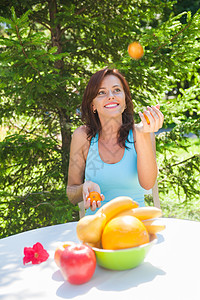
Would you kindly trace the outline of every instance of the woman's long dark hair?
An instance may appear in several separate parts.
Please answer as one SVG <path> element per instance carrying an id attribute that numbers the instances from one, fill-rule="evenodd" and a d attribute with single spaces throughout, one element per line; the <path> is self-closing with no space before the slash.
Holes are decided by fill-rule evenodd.
<path id="1" fill-rule="evenodd" d="M 97 132 L 101 133 L 101 124 L 99 119 L 98 114 L 93 112 L 92 103 L 93 99 L 97 96 L 101 83 L 105 76 L 109 75 L 113 75 L 119 78 L 123 86 L 125 94 L 125 99 L 126 107 L 122 115 L 122 124 L 119 130 L 118 135 L 118 144 L 122 147 L 126 147 L 125 143 L 128 138 L 129 130 L 133 128 L 134 121 L 133 116 L 134 111 L 130 91 L 128 84 L 126 80 L 120 72 L 116 69 L 105 68 L 92 75 L 85 90 L 83 97 L 82 104 L 82 119 L 87 127 L 87 135 L 89 140 L 95 136 Z"/>

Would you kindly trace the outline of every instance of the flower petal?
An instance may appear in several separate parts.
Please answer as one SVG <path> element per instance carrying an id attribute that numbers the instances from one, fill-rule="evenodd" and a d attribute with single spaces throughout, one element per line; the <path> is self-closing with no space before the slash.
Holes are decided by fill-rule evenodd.
<path id="1" fill-rule="evenodd" d="M 25 255 L 23 259 L 23 263 L 25 264 L 26 263 L 30 263 L 28 262 L 32 261 L 32 259 L 34 256 L 34 250 L 30 247 L 25 247 L 24 250 L 24 255 Z"/>
<path id="2" fill-rule="evenodd" d="M 47 260 L 49 256 L 48 252 L 43 248 L 42 244 L 38 242 L 39 243 L 34 244 L 32 248 L 30 247 L 25 247 L 24 250 L 24 255 L 25 255 L 23 259 L 23 263 L 25 264 L 31 262 L 33 263 L 31 264 L 38 264 Z"/>
<path id="3" fill-rule="evenodd" d="M 44 250 L 44 249 L 41 243 L 37 242 L 37 243 L 33 245 L 33 249 L 35 252 L 39 252 Z"/>

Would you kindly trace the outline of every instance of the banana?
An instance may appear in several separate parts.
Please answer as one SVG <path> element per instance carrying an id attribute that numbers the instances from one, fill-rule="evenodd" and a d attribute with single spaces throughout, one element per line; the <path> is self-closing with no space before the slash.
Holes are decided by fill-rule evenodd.
<path id="1" fill-rule="evenodd" d="M 165 229 L 166 227 L 163 223 L 161 219 L 147 219 L 149 220 L 144 220 L 142 221 L 146 228 L 149 234 L 156 234 L 156 233 L 161 231 Z"/>
<path id="2" fill-rule="evenodd" d="M 112 219 L 115 215 L 124 210 L 130 209 L 139 206 L 137 202 L 133 201 L 132 198 L 128 197 L 122 197 L 122 196 L 113 199 L 109 202 L 102 206 L 96 213 L 97 214 L 86 216 L 84 217 L 79 220 L 76 229 L 78 239 L 84 243 L 94 244 L 99 243 L 104 228 L 107 222 Z"/>
<path id="3" fill-rule="evenodd" d="M 139 207 L 139 204 L 131 198 L 126 196 L 120 196 L 113 199 L 101 207 L 96 213 L 97 214 L 101 214 L 103 213 L 106 217 L 106 223 L 110 221 L 110 220 L 121 212 Z"/>
<path id="4" fill-rule="evenodd" d="M 127 210 L 122 211 L 118 214 L 116 215 L 119 216 L 130 215 L 136 217 L 141 220 L 151 219 L 156 218 L 162 216 L 162 210 L 156 207 L 148 206 L 150 207 L 140 207 L 134 208 Z"/>

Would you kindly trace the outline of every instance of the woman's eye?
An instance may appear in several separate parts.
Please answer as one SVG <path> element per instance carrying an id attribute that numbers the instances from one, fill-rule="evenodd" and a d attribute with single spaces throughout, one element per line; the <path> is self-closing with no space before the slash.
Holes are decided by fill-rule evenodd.
<path id="1" fill-rule="evenodd" d="M 116 87 L 115 92 L 120 92 L 121 91 L 118 87 L 117 89 Z"/>
<path id="2" fill-rule="evenodd" d="M 100 91 L 99 90 L 98 95 L 102 95 L 106 93 L 104 91 Z"/>

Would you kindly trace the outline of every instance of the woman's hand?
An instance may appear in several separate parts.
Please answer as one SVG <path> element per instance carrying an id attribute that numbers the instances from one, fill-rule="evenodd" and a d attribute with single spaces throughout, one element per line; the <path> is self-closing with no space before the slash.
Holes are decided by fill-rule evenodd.
<path id="1" fill-rule="evenodd" d="M 94 191 L 98 192 L 101 196 L 102 201 L 105 199 L 104 195 L 102 194 L 101 193 L 99 185 L 91 181 L 86 181 L 83 185 L 83 195 L 84 205 L 85 209 L 88 209 L 90 207 L 92 211 L 96 210 L 97 207 L 98 209 L 101 205 L 101 201 L 97 201 L 97 206 L 95 201 L 93 201 L 92 204 L 89 198 L 87 201 L 87 197 L 88 197 L 90 192 Z"/>
<path id="2" fill-rule="evenodd" d="M 136 124 L 136 128 L 141 132 L 148 133 L 152 132 L 156 132 L 162 127 L 164 119 L 164 117 L 162 113 L 159 109 L 160 106 L 158 105 L 154 106 L 150 106 L 152 107 L 147 106 L 147 110 L 144 111 L 144 115 L 145 114 L 149 121 L 148 123 L 146 119 L 143 114 L 143 113 L 139 112 L 139 115 L 141 119 L 141 122 L 138 124 Z"/>

